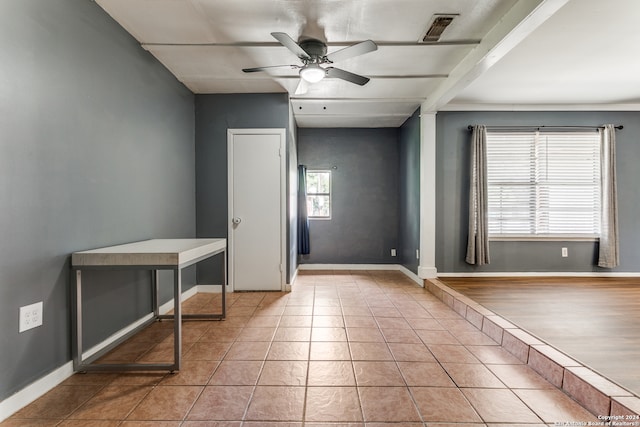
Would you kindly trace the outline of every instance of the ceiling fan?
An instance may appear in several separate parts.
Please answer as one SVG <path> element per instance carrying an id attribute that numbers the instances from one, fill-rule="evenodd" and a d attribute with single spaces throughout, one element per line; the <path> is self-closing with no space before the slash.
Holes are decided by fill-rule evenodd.
<path id="1" fill-rule="evenodd" d="M 326 77 L 337 78 L 362 86 L 368 82 L 369 78 L 327 65 L 339 61 L 377 50 L 377 44 L 370 39 L 344 48 L 335 52 L 327 54 L 327 44 L 320 40 L 312 38 L 302 40 L 298 43 L 285 33 L 279 32 L 274 32 L 270 34 L 279 42 L 295 54 L 301 60 L 303 65 L 282 65 L 248 68 L 241 70 L 246 73 L 264 71 L 268 69 L 285 67 L 293 69 L 299 69 L 300 81 L 294 94 L 299 95 L 306 93 L 310 84 L 317 83 Z"/>

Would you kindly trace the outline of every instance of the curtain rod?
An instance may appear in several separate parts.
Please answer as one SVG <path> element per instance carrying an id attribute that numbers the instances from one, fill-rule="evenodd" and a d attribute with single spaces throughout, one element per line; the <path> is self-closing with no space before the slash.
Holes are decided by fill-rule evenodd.
<path id="1" fill-rule="evenodd" d="M 604 126 L 487 126 L 487 129 L 521 129 L 526 130 L 535 129 L 537 130 L 544 129 L 602 129 Z M 615 129 L 619 130 L 623 129 L 623 125 L 615 125 Z M 469 125 L 467 130 L 473 130 L 474 125 Z"/>

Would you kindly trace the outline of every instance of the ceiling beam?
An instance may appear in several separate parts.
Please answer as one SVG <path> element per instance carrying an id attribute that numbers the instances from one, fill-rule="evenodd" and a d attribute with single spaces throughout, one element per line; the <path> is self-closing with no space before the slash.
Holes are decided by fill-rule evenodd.
<path id="1" fill-rule="evenodd" d="M 449 76 L 446 74 L 436 74 L 404 75 L 375 75 L 367 74 L 366 77 L 373 79 L 381 80 L 388 79 L 443 79 Z M 297 75 L 284 75 L 266 74 L 262 74 L 255 77 L 255 79 L 297 79 L 300 77 Z"/>
<path id="2" fill-rule="evenodd" d="M 224 43 L 158 43 L 149 42 L 140 44 L 146 51 L 155 47 L 282 47 L 281 43 L 273 42 L 246 42 Z M 386 41 L 374 41 L 378 47 L 426 47 L 449 46 L 472 46 L 481 44 L 480 40 L 446 40 L 444 41 L 430 42 Z M 330 42 L 326 43 L 327 47 L 347 47 L 359 42 L 354 41 L 344 42 Z"/>
<path id="3" fill-rule="evenodd" d="M 422 105 L 422 113 L 436 112 L 452 100 L 456 95 L 493 66 L 570 0 L 519 0 L 486 35 L 476 47 L 468 53 L 460 63 L 449 73 L 449 77 L 443 81 Z"/>

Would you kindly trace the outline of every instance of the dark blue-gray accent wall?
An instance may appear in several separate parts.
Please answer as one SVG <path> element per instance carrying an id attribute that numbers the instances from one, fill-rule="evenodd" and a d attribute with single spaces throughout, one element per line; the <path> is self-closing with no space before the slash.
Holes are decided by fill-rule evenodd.
<path id="1" fill-rule="evenodd" d="M 227 130 L 231 128 L 285 128 L 288 139 L 287 152 L 287 162 L 295 161 L 295 156 L 290 157 L 290 151 L 295 151 L 295 135 L 290 129 L 290 105 L 287 93 L 274 94 L 232 94 L 196 95 L 195 99 L 196 195 L 197 237 L 226 237 L 228 232 L 228 193 Z M 211 259 L 198 265 L 198 284 L 222 284 L 223 267 L 220 259 Z M 293 227 L 289 225 L 286 240 L 290 240 Z M 295 265 L 295 258 L 287 260 L 287 266 Z M 287 174 L 287 188 L 290 188 L 289 175 Z M 292 268 L 288 268 L 287 275 L 289 280 Z M 289 196 L 287 206 L 292 202 Z"/>
<path id="2" fill-rule="evenodd" d="M 300 264 L 383 264 L 397 263 L 396 258 L 391 256 L 391 249 L 398 246 L 398 145 L 396 128 L 359 129 L 300 128 L 298 132 L 298 163 L 306 165 L 310 169 L 332 169 L 332 216 L 330 220 L 310 220 L 311 254 L 299 257 Z"/>
<path id="3" fill-rule="evenodd" d="M 399 236 L 398 263 L 414 273 L 418 273 L 419 260 L 416 252 L 420 247 L 420 147 L 421 143 L 420 116 L 420 108 L 398 128 L 399 153 L 399 167 L 398 171 L 399 181 L 398 185 L 399 205 L 399 225 L 398 230 Z"/>
<path id="4" fill-rule="evenodd" d="M 182 85 L 94 2 L 71 0 L 22 0 L 0 2 L 0 273 L 0 401 L 70 361 L 69 258 L 70 252 L 156 237 L 195 237 L 194 115 L 193 94 Z M 150 312 L 149 273 L 94 272 L 85 275 L 86 349 Z M 43 300 L 43 326 L 18 334 L 18 307 Z"/>
<path id="5" fill-rule="evenodd" d="M 415 112 L 400 128 L 352 129 L 315 129 L 303 128 L 298 130 L 298 163 L 306 165 L 310 169 L 332 169 L 332 216 L 330 220 L 310 220 L 311 254 L 299 257 L 300 264 L 400 264 L 417 274 L 418 264 L 415 250 L 419 248 L 420 197 L 419 193 L 420 137 L 419 112 Z M 396 249 L 397 256 L 391 256 L 391 249 Z"/>
<path id="6" fill-rule="evenodd" d="M 436 184 L 437 188 L 436 239 L 436 266 L 439 273 L 502 272 L 637 272 L 640 264 L 640 254 L 637 243 L 640 239 L 640 189 L 637 170 L 640 163 L 640 145 L 637 137 L 640 133 L 640 112 L 541 112 L 529 111 L 525 112 L 441 112 L 437 114 Z M 620 266 L 614 269 L 602 269 L 597 267 L 597 242 L 559 241 L 494 241 L 490 242 L 491 264 L 480 267 L 472 266 L 464 262 L 467 236 L 469 140 L 471 136 L 466 126 L 475 124 L 525 126 L 597 126 L 608 123 L 624 125 L 624 129 L 616 132 L 616 144 L 620 243 Z M 561 258 L 561 247 L 568 247 L 569 257 Z"/>

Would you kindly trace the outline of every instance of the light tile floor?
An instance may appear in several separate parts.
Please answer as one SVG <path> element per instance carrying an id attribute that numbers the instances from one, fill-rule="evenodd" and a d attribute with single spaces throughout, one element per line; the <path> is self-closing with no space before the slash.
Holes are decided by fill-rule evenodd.
<path id="1" fill-rule="evenodd" d="M 435 297 L 398 272 L 322 272 L 300 274 L 291 293 L 237 293 L 228 295 L 228 318 L 224 321 L 185 321 L 183 329 L 184 368 L 179 373 L 78 373 L 5 421 L 2 426 L 60 426 L 309 427 L 416 427 L 545 426 L 571 422 L 598 423 L 598 419 L 503 349 Z M 166 321 L 155 323 L 103 358 L 112 361 L 171 361 L 172 323 Z M 185 312 L 204 312 L 219 301 L 219 294 L 198 294 L 182 304 Z"/>

